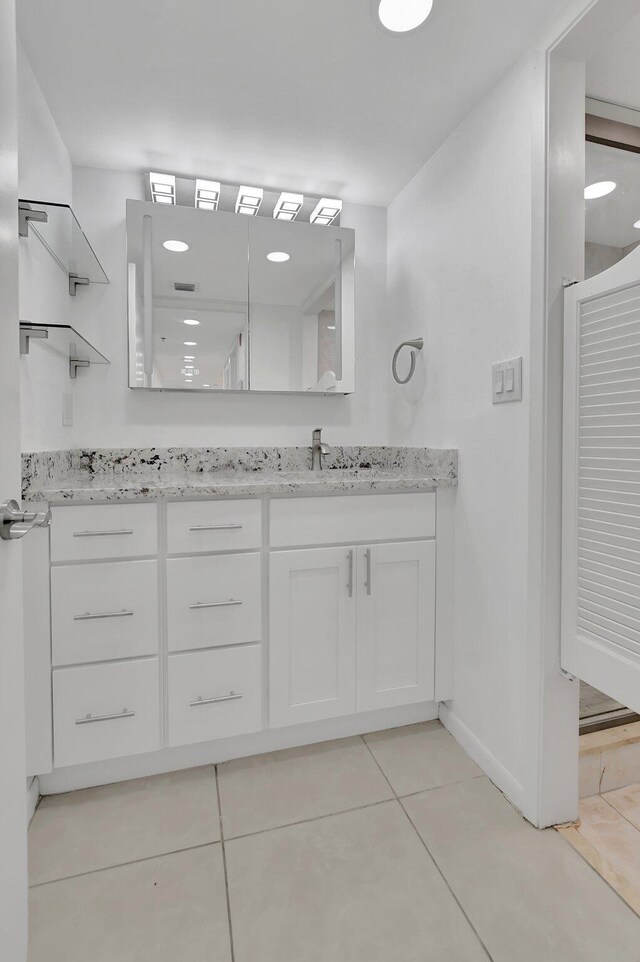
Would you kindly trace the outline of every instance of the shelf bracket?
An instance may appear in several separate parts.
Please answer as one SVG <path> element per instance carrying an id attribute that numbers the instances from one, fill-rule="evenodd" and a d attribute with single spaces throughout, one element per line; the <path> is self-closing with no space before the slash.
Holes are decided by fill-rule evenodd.
<path id="1" fill-rule="evenodd" d="M 29 221 L 44 223 L 48 223 L 48 216 L 47 212 L 39 210 L 34 210 L 29 203 L 23 202 L 19 202 L 19 236 L 28 237 L 29 233 Z"/>
<path id="2" fill-rule="evenodd" d="M 29 355 L 30 351 L 30 345 L 29 343 L 31 338 L 42 339 L 48 339 L 48 331 L 43 328 L 31 328 L 23 322 L 20 323 L 20 355 Z"/>
<path id="3" fill-rule="evenodd" d="M 88 277 L 82 277 L 74 273 L 69 273 L 69 294 L 72 296 L 76 296 L 76 291 L 78 286 L 87 286 L 91 283 Z"/>
<path id="4" fill-rule="evenodd" d="M 78 368 L 88 368 L 90 365 L 90 361 L 76 358 L 71 357 L 73 358 L 69 358 L 69 375 L 71 379 L 76 379 L 77 373 Z"/>

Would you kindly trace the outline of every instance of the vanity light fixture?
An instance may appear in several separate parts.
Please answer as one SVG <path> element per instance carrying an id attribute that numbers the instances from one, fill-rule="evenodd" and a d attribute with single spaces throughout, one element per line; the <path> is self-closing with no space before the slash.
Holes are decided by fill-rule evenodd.
<path id="1" fill-rule="evenodd" d="M 236 203 L 235 212 L 249 215 L 250 216 L 256 216 L 263 200 L 264 193 L 262 188 L 258 188 L 245 186 L 240 186 L 237 197 Z"/>
<path id="2" fill-rule="evenodd" d="M 174 252 L 184 252 L 189 249 L 189 245 L 185 242 L 177 240 L 168 240 L 163 243 L 163 247 L 169 251 Z"/>
<path id="3" fill-rule="evenodd" d="M 183 320 L 183 323 L 190 326 L 197 326 L 200 324 L 199 320 L 189 318 Z"/>
<path id="4" fill-rule="evenodd" d="M 393 33 L 404 33 L 418 28 L 430 15 L 433 5 L 433 0 L 376 0 L 378 9 L 377 11 L 380 22 L 384 28 Z"/>
<path id="5" fill-rule="evenodd" d="M 342 211 L 342 201 L 337 199 L 322 198 L 317 205 L 310 216 L 310 223 L 314 223 L 325 226 L 331 225 Z"/>
<path id="6" fill-rule="evenodd" d="M 216 211 L 218 207 L 220 196 L 220 183 L 211 181 L 197 179 L 195 191 L 195 208 Z"/>
<path id="7" fill-rule="evenodd" d="M 300 194 L 284 192 L 282 192 L 275 206 L 273 214 L 274 219 L 289 221 L 294 221 L 298 215 L 304 202 L 304 196 Z"/>
<path id="8" fill-rule="evenodd" d="M 153 202 L 172 205 L 176 204 L 176 184 L 174 175 L 150 172 L 149 177 L 151 194 Z"/>
<path id="9" fill-rule="evenodd" d="M 610 181 L 602 181 L 590 185 L 585 188 L 584 195 L 585 199 L 596 199 L 608 195 L 616 189 L 617 183 Z"/>
<path id="10" fill-rule="evenodd" d="M 290 260 L 290 256 L 288 253 L 280 251 L 274 251 L 267 254 L 267 259 L 271 262 L 278 263 L 282 263 Z"/>

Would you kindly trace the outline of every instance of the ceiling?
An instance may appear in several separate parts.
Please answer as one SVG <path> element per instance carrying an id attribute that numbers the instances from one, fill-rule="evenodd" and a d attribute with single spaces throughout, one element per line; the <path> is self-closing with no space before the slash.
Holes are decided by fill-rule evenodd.
<path id="1" fill-rule="evenodd" d="M 590 142 L 586 143 L 586 185 L 605 181 L 613 181 L 617 186 L 613 192 L 603 197 L 586 201 L 586 241 L 618 248 L 625 248 L 640 241 L 640 230 L 634 228 L 633 224 L 640 221 L 640 154 Z"/>
<path id="2" fill-rule="evenodd" d="M 436 0 L 429 21 L 413 34 L 393 36 L 380 30 L 371 14 L 371 0 L 218 0 L 21 0 L 17 5 L 19 36 L 75 165 L 124 169 L 162 169 L 180 174 L 339 197 L 352 202 L 387 205 L 536 36 L 558 5 L 558 0 Z"/>
<path id="3" fill-rule="evenodd" d="M 605 49 L 587 64 L 587 96 L 614 104 L 640 110 L 640 14 L 626 25 L 624 29 L 608 40 Z"/>

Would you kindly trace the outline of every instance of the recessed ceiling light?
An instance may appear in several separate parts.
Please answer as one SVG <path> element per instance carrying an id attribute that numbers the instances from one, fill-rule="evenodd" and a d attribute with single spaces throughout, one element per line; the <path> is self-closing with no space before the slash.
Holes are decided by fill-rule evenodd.
<path id="1" fill-rule="evenodd" d="M 640 220 L 636 222 L 635 222 L 633 226 L 635 229 L 639 229 L 640 231 Z"/>
<path id="2" fill-rule="evenodd" d="M 413 30 L 420 26 L 428 17 L 432 10 L 434 0 L 378 0 L 378 16 L 381 23 L 386 29 L 394 33 L 401 33 Z"/>
<path id="3" fill-rule="evenodd" d="M 168 204 L 175 204 L 176 200 L 176 184 L 174 175 L 149 172 L 149 178 L 151 194 L 153 202 Z"/>
<path id="4" fill-rule="evenodd" d="M 247 186 L 240 186 L 237 197 L 236 203 L 235 212 L 255 216 L 258 212 L 263 199 L 264 192 L 262 188 L 255 188 Z"/>
<path id="5" fill-rule="evenodd" d="M 611 181 L 604 181 L 592 184 L 586 187 L 584 193 L 585 199 L 596 199 L 608 195 L 616 189 L 616 183 Z"/>
<path id="6" fill-rule="evenodd" d="M 190 361 L 195 360 L 195 356 L 193 355 L 184 355 L 184 360 L 186 361 Z"/>
<path id="7" fill-rule="evenodd" d="M 184 252 L 189 249 L 189 245 L 185 242 L 177 240 L 168 240 L 163 243 L 163 247 L 168 250 L 172 252 Z"/>
<path id="8" fill-rule="evenodd" d="M 196 326 L 200 324 L 199 320 L 189 318 L 182 320 L 184 324 L 192 326 Z"/>
<path id="9" fill-rule="evenodd" d="M 337 199 L 322 198 L 317 205 L 310 216 L 310 223 L 315 223 L 321 225 L 327 226 L 333 223 L 333 222 L 341 212 L 342 208 L 342 201 Z"/>
<path id="10" fill-rule="evenodd" d="M 290 259 L 290 255 L 288 253 L 280 251 L 273 251 L 266 255 L 268 260 L 272 262 L 280 263 L 288 261 Z"/>
<path id="11" fill-rule="evenodd" d="M 197 179 L 195 193 L 195 204 L 196 208 L 210 210 L 217 210 L 220 196 L 220 183 Z"/>
<path id="12" fill-rule="evenodd" d="M 292 221 L 296 219 L 302 207 L 305 198 L 301 194 L 282 192 L 275 206 L 273 214 L 274 219 Z"/>
<path id="13" fill-rule="evenodd" d="M 193 342 L 189 341 L 190 342 L 183 342 L 184 346 L 197 346 L 197 342 Z"/>

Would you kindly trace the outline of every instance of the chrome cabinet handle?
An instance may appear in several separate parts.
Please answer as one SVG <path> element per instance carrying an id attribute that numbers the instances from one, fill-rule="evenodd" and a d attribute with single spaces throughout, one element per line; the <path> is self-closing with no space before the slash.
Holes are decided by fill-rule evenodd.
<path id="1" fill-rule="evenodd" d="M 349 599 L 353 597 L 353 582 L 354 560 L 354 550 L 350 549 L 348 553 L 348 582 L 347 587 Z"/>
<path id="2" fill-rule="evenodd" d="M 204 603 L 200 603 L 200 602 L 188 605 L 190 609 L 205 609 L 232 606 L 238 606 L 243 604 L 242 600 L 229 600 L 227 601 Z"/>
<path id="3" fill-rule="evenodd" d="M 227 701 L 241 699 L 243 698 L 243 694 L 235 691 L 230 691 L 229 694 L 225 695 L 208 698 L 202 698 L 200 695 L 195 701 L 191 702 L 189 707 L 193 708 L 210 704 Z"/>
<path id="4" fill-rule="evenodd" d="M 230 524 L 199 525 L 190 526 L 189 530 L 192 531 L 224 530 L 233 530 L 242 529 L 244 525 L 237 523 Z"/>
<path id="5" fill-rule="evenodd" d="M 95 716 L 89 713 L 84 717 L 76 720 L 75 724 L 78 725 L 114 720 L 124 718 L 134 717 L 136 713 L 125 708 L 121 711 L 123 712 Z"/>
<path id="6" fill-rule="evenodd" d="M 21 538 L 35 527 L 46 527 L 50 525 L 51 519 L 51 514 L 50 510 L 39 512 L 22 511 L 16 501 L 12 499 L 0 504 L 0 538 L 4 540 L 13 540 Z"/>
<path id="7" fill-rule="evenodd" d="M 86 537 L 120 535 L 133 535 L 133 529 L 114 529 L 112 530 L 89 530 L 73 532 L 73 538 Z"/>
<path id="8" fill-rule="evenodd" d="M 371 549 L 367 548 L 365 551 L 366 565 L 366 581 L 365 583 L 366 587 L 367 595 L 372 595 L 372 574 L 371 553 Z"/>
<path id="9" fill-rule="evenodd" d="M 86 612 L 83 614 L 74 616 L 74 621 L 122 617 L 130 616 L 134 616 L 134 611 L 125 609 L 118 611 L 92 613 Z"/>

